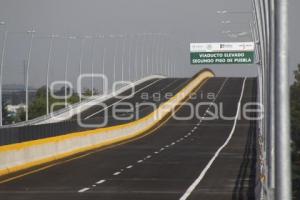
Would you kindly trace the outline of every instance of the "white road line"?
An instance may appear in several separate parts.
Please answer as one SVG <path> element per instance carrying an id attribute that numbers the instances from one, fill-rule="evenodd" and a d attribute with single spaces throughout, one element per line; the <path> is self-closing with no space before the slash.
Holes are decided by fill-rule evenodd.
<path id="1" fill-rule="evenodd" d="M 142 163 L 143 161 L 144 160 L 141 160 L 137 161 L 137 163 Z"/>
<path id="2" fill-rule="evenodd" d="M 145 158 L 149 159 L 153 156 L 149 155 Z"/>
<path id="3" fill-rule="evenodd" d="M 124 98 L 106 107 L 105 108 L 98 111 L 84 118 L 84 119 L 88 119 L 94 116 L 99 113 L 100 113 L 105 110 L 113 106 L 114 105 L 119 103 L 125 100 L 126 99 L 128 98 Z M 161 79 L 157 80 L 152 83 L 148 85 L 133 93 L 132 95 L 134 95 L 145 89 L 158 82 L 159 81 L 163 80 L 164 79 Z"/>
<path id="4" fill-rule="evenodd" d="M 95 183 L 97 184 L 101 184 L 105 182 L 107 180 L 102 179 L 104 180 L 101 180 Z"/>
<path id="5" fill-rule="evenodd" d="M 159 152 L 154 152 L 154 154 L 159 154 Z"/>
<path id="6" fill-rule="evenodd" d="M 180 199 L 181 200 L 186 200 L 195 189 L 204 177 L 216 159 L 219 155 L 222 150 L 227 146 L 231 139 L 235 131 L 236 126 L 238 117 L 239 117 L 239 113 L 241 108 L 241 102 L 243 97 L 245 86 L 245 85 L 247 78 L 245 78 L 243 82 L 243 84 L 240 98 L 238 104 L 235 118 L 233 126 L 228 138 L 227 139 L 224 144 L 220 147 L 212 158 L 203 170 L 199 176 L 187 190 Z"/>
<path id="7" fill-rule="evenodd" d="M 84 188 L 80 190 L 77 192 L 81 193 L 85 192 L 91 189 L 89 188 Z"/>
<path id="8" fill-rule="evenodd" d="M 130 169 L 133 167 L 133 166 L 134 165 L 130 165 L 125 168 Z"/>

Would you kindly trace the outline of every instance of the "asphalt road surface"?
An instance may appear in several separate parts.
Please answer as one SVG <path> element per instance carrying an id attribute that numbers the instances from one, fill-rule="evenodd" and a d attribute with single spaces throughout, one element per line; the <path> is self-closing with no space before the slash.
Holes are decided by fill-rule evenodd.
<path id="1" fill-rule="evenodd" d="M 94 105 L 90 108 L 83 112 L 78 115 L 73 116 L 74 121 L 75 120 L 79 119 L 88 124 L 91 118 L 93 123 L 95 120 L 99 121 L 99 124 L 105 124 L 105 126 L 111 126 L 115 125 L 124 124 L 141 118 L 149 114 L 155 110 L 159 105 L 167 100 L 174 95 L 188 83 L 191 79 L 183 78 L 166 78 L 164 79 L 157 79 L 145 82 L 137 86 L 132 90 L 130 89 L 126 91 L 119 95 L 119 98 L 114 97 L 109 99 L 102 104 Z M 113 112 L 118 109 L 120 112 Z"/>
<path id="2" fill-rule="evenodd" d="M 256 79 L 232 78 L 212 78 L 204 84 L 193 98 L 188 102 L 197 108 L 194 114 L 190 105 L 183 106 L 174 117 L 157 129 L 143 137 L 106 149 L 101 149 L 75 159 L 59 163 L 49 168 L 0 184 L 0 199 L 11 200 L 75 200 L 79 199 L 90 200 L 94 199 L 109 200 L 170 200 L 183 199 L 205 200 L 254 199 L 254 185 L 256 177 L 256 121 L 238 117 L 245 103 L 256 101 Z M 224 116 L 212 118 L 212 113 L 216 113 L 216 107 L 220 107 L 218 114 Z M 192 117 L 188 117 L 192 112 Z"/>

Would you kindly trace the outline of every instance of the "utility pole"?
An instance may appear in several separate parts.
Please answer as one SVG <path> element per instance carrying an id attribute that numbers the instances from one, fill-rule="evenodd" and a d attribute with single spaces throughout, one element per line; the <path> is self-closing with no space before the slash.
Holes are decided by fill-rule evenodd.
<path id="1" fill-rule="evenodd" d="M 26 32 L 29 34 L 30 34 L 30 42 L 28 54 L 28 57 L 26 69 L 26 77 L 25 88 L 26 104 L 26 121 L 30 120 L 29 119 L 29 113 L 28 115 L 29 111 L 29 70 L 31 62 L 31 58 L 33 42 L 35 31 L 33 30 L 29 31 Z"/>
<path id="2" fill-rule="evenodd" d="M 8 33 L 6 30 L 4 33 L 3 41 L 3 45 L 1 55 L 0 72 L 0 126 L 4 125 L 3 124 L 2 113 L 3 115 L 2 99 L 2 95 L 3 95 L 2 91 L 3 75 L 4 62 L 6 46 L 7 44 L 7 37 Z M 3 25 L 6 23 L 2 22 L 1 21 L 1 25 Z"/>
<path id="3" fill-rule="evenodd" d="M 288 31 L 288 0 L 275 0 L 275 39 L 276 43 L 275 46 L 276 51 L 275 56 L 275 79 L 277 84 L 275 86 L 275 92 L 276 96 L 275 100 L 276 106 L 275 129 L 275 143 L 276 145 L 275 150 L 276 166 L 275 173 L 276 171 L 275 180 L 276 180 L 275 185 L 276 189 L 275 192 L 276 200 L 291 200 L 291 194 L 292 196 L 291 187 L 291 164 L 290 141 L 290 118 L 289 95 L 288 72 L 289 67 L 288 62 L 288 44 L 289 40 Z"/>

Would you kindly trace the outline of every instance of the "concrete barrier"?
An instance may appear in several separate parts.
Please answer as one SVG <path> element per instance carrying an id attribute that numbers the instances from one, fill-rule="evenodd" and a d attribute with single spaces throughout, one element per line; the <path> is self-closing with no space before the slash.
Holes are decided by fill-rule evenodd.
<path id="1" fill-rule="evenodd" d="M 171 117 L 173 111 L 179 109 L 181 103 L 185 102 L 190 97 L 190 93 L 196 90 L 208 79 L 214 75 L 210 70 L 205 70 L 200 73 L 187 85 L 174 96 L 150 114 L 145 117 L 131 123 L 81 132 L 72 133 L 65 135 L 26 142 L 3 146 L 0 147 L 0 176 L 28 168 L 43 164 L 70 156 L 79 153 L 98 148 L 110 145 L 137 137 L 147 132 L 157 128 L 161 124 Z"/>
<path id="2" fill-rule="evenodd" d="M 14 124 L 2 126 L 2 128 L 20 127 L 25 126 L 33 125 L 46 124 L 59 122 L 67 120 L 73 115 L 75 115 L 91 107 L 91 105 L 94 105 L 98 103 L 101 103 L 122 93 L 127 90 L 131 89 L 132 86 L 136 86 L 150 80 L 157 79 L 162 79 L 166 78 L 166 77 L 159 75 L 152 75 L 143 78 L 132 83 L 132 85 L 127 85 L 121 88 L 114 92 L 109 92 L 109 94 L 105 95 L 94 96 L 82 101 L 75 104 L 70 105 L 66 108 L 61 109 L 57 111 L 53 112 L 48 115 L 46 115 L 27 121 L 21 122 Z"/>

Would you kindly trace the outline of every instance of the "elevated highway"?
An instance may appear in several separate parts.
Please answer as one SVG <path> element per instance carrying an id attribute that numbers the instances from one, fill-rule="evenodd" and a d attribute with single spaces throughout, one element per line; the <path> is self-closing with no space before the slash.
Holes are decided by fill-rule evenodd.
<path id="1" fill-rule="evenodd" d="M 20 171 L 1 177 L 0 184 L 0 198 L 17 200 L 62 199 L 71 200 L 82 199 L 133 200 L 131 199 L 152 200 L 191 199 L 200 200 L 255 199 L 255 187 L 258 179 L 257 162 L 257 153 L 258 149 L 255 120 L 247 119 L 241 114 L 245 105 L 250 102 L 256 102 L 256 78 L 210 78 L 201 84 L 187 103 L 178 108 L 177 112 L 144 133 L 136 137 L 109 146 L 98 148 L 40 166 Z M 191 81 L 187 79 L 173 79 L 154 80 L 149 86 L 140 88 L 133 97 L 125 100 L 111 99 L 107 101 L 109 117 L 109 126 L 128 123 L 132 120 L 126 121 L 113 120 L 111 113 L 113 105 L 123 102 L 132 103 L 140 103 L 146 101 L 142 97 L 142 93 L 147 93 L 151 97 L 147 101 L 160 104 L 166 101 L 165 93 L 176 93 Z M 82 113 L 81 118 L 101 119 L 104 115 L 101 108 L 94 106 Z M 142 107 L 140 116 L 144 117 L 151 113 L 151 109 L 147 107 Z M 153 94 L 158 92 L 165 96 L 157 101 L 153 98 Z M 212 113 L 218 113 L 218 117 L 212 118 Z"/>

